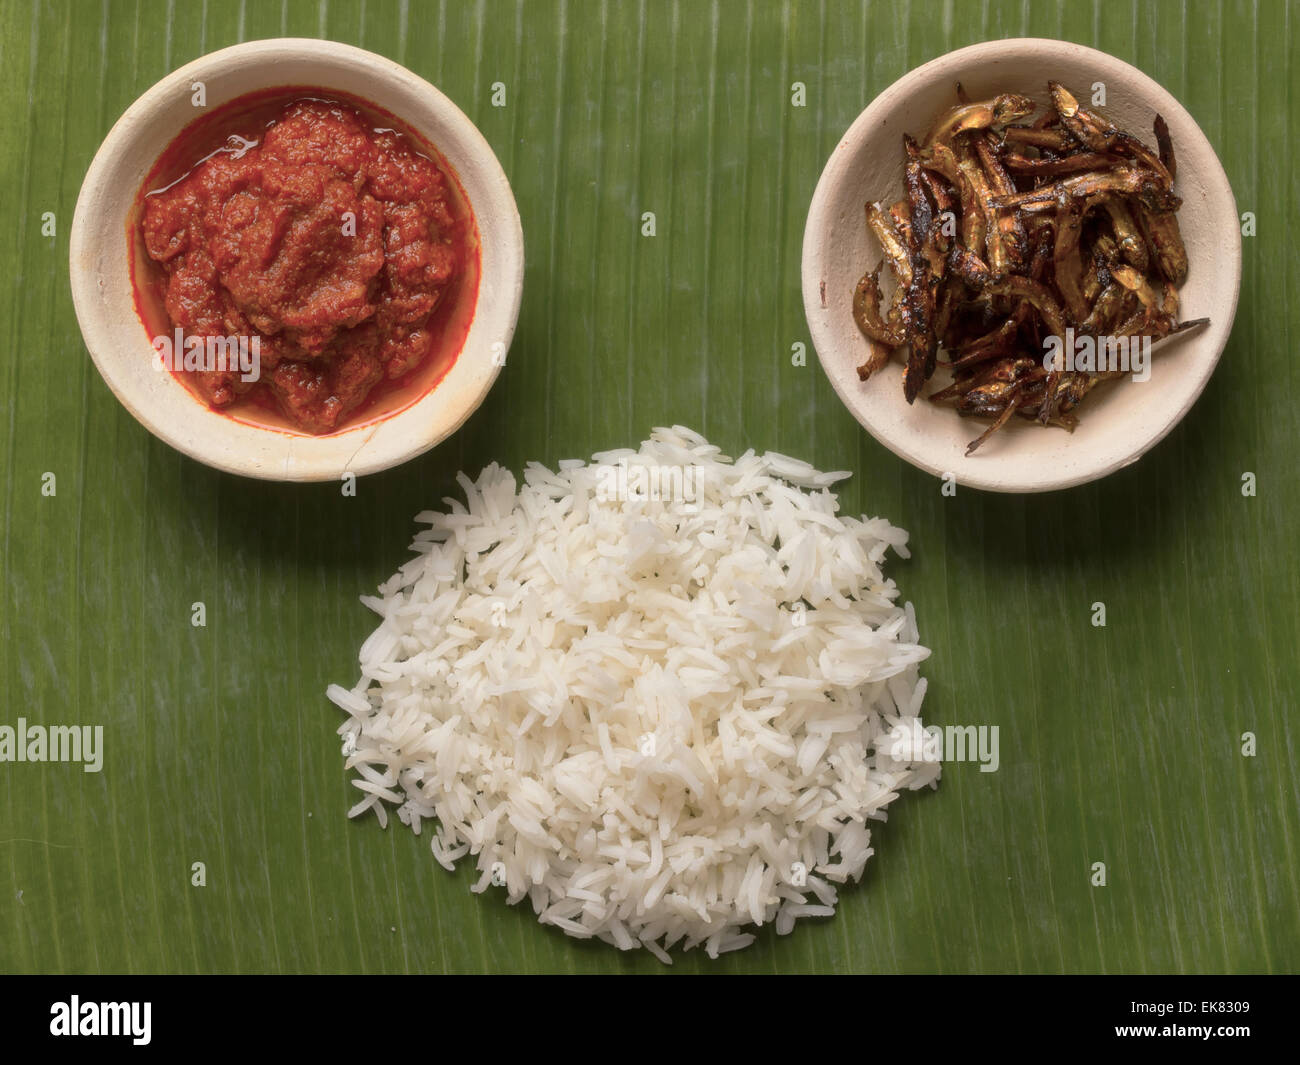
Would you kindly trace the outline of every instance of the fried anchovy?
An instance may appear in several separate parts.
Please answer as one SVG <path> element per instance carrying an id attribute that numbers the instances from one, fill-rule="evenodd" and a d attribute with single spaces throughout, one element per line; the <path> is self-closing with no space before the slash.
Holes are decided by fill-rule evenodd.
<path id="1" fill-rule="evenodd" d="M 1076 99 L 1060 83 L 1048 82 L 1054 104 L 1063 124 L 1079 142 L 1095 152 L 1118 152 L 1132 157 L 1154 173 L 1162 186 L 1167 190 L 1171 188 L 1173 179 L 1169 171 L 1157 156 L 1138 139 L 1117 129 L 1099 116 L 1080 107 Z"/>
<path id="2" fill-rule="evenodd" d="M 1083 218 L 1082 204 L 1078 200 L 1065 197 L 1057 216 L 1053 257 L 1056 282 L 1071 317 L 1077 321 L 1086 318 L 1089 310 L 1082 291 L 1083 263 L 1079 250 Z"/>
<path id="3" fill-rule="evenodd" d="M 1113 196 L 1108 196 L 1102 202 L 1110 217 L 1120 254 L 1126 262 L 1144 274 L 1149 268 L 1149 257 L 1146 242 L 1132 215 L 1123 201 Z"/>
<path id="4" fill-rule="evenodd" d="M 1029 300 L 1038 311 L 1050 334 L 1063 337 L 1066 329 L 1065 319 L 1060 305 L 1047 287 L 1028 278 L 1013 275 L 992 281 L 987 287 L 988 292 Z"/>
<path id="5" fill-rule="evenodd" d="M 1145 204 L 1159 210 L 1176 210 L 1182 202 L 1168 190 L 1162 187 L 1144 170 L 1131 167 L 1118 167 L 1107 172 L 1092 172 L 1064 178 L 1050 185 L 1009 195 L 991 197 L 991 204 L 994 208 L 1017 207 L 1031 211 L 1049 210 L 1058 203 L 1062 195 L 1085 198 L 1100 193 L 1117 193 L 1137 196 Z"/>
<path id="6" fill-rule="evenodd" d="M 962 246 L 954 245 L 948 253 L 947 264 L 950 271 L 973 288 L 981 289 L 992 279 L 991 271 L 981 258 Z"/>
<path id="7" fill-rule="evenodd" d="M 866 211 L 868 225 L 880 244 L 900 284 L 905 286 L 911 282 L 911 269 L 910 258 L 899 235 L 895 230 L 891 222 L 876 204 L 867 204 Z"/>
<path id="8" fill-rule="evenodd" d="M 1167 124 L 1161 115 L 1157 114 L 1154 120 L 1153 127 L 1157 142 L 1160 162 L 1166 169 L 1172 178 L 1176 178 L 1177 168 L 1172 141 L 1169 132 Z"/>
<path id="9" fill-rule="evenodd" d="M 936 124 L 925 141 L 927 146 L 946 140 L 963 131 L 977 129 L 997 129 L 1032 114 L 1035 109 L 1033 101 L 1028 97 L 1016 94 L 1002 94 L 992 99 L 971 103 L 959 104 L 948 111 Z"/>
<path id="10" fill-rule="evenodd" d="M 1123 307 L 1126 289 L 1121 285 L 1112 281 L 1103 288 L 1092 305 L 1090 312 L 1081 322 L 1080 331 L 1090 335 L 1097 336 L 1109 334 L 1115 327 Z"/>
<path id="11" fill-rule="evenodd" d="M 1007 272 L 1008 254 L 999 223 L 998 213 L 993 204 L 993 193 L 989 186 L 988 181 L 974 154 L 966 146 L 961 146 L 954 152 L 958 167 L 972 191 L 976 210 L 981 219 L 978 226 L 972 225 L 971 238 L 975 246 L 967 245 L 975 254 L 983 256 L 994 276 L 1000 276 Z"/>
<path id="12" fill-rule="evenodd" d="M 1177 219 L 1172 210 L 1157 210 L 1141 204 L 1138 211 L 1138 219 L 1162 275 L 1176 286 L 1180 287 L 1186 279 L 1188 268 L 1187 254 L 1181 236 Z"/>
<path id="13" fill-rule="evenodd" d="M 1019 126 L 1009 126 L 1003 130 L 1003 138 L 1007 143 L 1026 145 L 1059 152 L 1069 151 L 1077 147 L 1077 143 L 1067 131 L 1056 129 L 1041 129 Z"/>
<path id="14" fill-rule="evenodd" d="M 922 150 L 919 159 L 922 166 L 943 176 L 957 190 L 960 209 L 960 240 L 965 250 L 982 257 L 985 253 L 986 223 L 978 192 L 950 145 L 941 143 Z"/>
<path id="15" fill-rule="evenodd" d="M 853 301 L 853 316 L 861 332 L 872 340 L 895 347 L 902 345 L 906 340 L 903 329 L 899 323 L 882 319 L 880 312 L 880 294 L 878 277 L 882 264 L 878 264 L 874 271 L 864 276 L 856 285 Z"/>
<path id="16" fill-rule="evenodd" d="M 869 350 L 868 358 L 856 368 L 860 380 L 865 381 L 887 363 L 892 349 L 886 344 L 868 337 L 867 341 Z"/>
<path id="17" fill-rule="evenodd" d="M 945 256 L 937 248 L 938 222 L 928 194 L 928 183 L 925 179 L 925 171 L 920 160 L 920 150 L 910 136 L 904 135 L 904 146 L 907 159 L 905 174 L 908 204 L 914 237 L 918 249 L 935 277 L 942 277 Z"/>
<path id="18" fill-rule="evenodd" d="M 911 264 L 911 276 L 903 303 L 902 320 L 910 350 L 904 374 L 904 397 L 911 404 L 934 371 L 937 356 L 936 313 L 936 299 L 939 276 L 931 263 L 934 217 L 921 176 L 920 151 L 910 137 L 904 136 L 904 145 L 907 156 L 906 179 L 911 217 L 908 252 Z"/>
<path id="19" fill-rule="evenodd" d="M 1052 176 L 1112 168 L 1123 163 L 1122 157 L 1101 153 L 1081 152 L 1061 158 L 1042 158 L 1032 159 L 1014 152 L 1004 152 L 1003 163 L 1007 170 L 1015 174 L 1035 177 Z"/>
<path id="20" fill-rule="evenodd" d="M 1012 208 L 997 211 L 995 218 L 1001 241 L 1006 251 L 1008 261 L 1011 268 L 1022 268 L 1029 260 L 1030 248 L 1023 220 L 1019 212 Z M 1005 195 L 1015 194 L 1016 190 L 1014 182 L 1003 166 L 991 134 L 973 136 L 973 142 L 989 188 L 994 194 Z"/>

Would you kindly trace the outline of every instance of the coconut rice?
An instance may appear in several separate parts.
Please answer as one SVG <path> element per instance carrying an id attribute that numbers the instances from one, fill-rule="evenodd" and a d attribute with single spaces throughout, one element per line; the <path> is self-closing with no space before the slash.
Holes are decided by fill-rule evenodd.
<path id="1" fill-rule="evenodd" d="M 920 643 L 913 612 L 881 570 L 887 549 L 907 558 L 907 534 L 882 519 L 841 516 L 831 486 L 845 477 L 779 454 L 746 452 L 733 462 L 698 434 L 679 426 L 655 430 L 641 446 L 560 463 L 557 471 L 529 463 L 522 484 L 494 463 L 474 481 L 458 474 L 466 499 L 416 515 L 415 556 L 364 602 L 383 619 L 360 649 L 360 681 L 350 689 L 331 684 L 326 694 L 349 716 L 339 731 L 360 799 L 349 816 L 373 812 L 386 826 L 389 806 L 416 833 L 428 832 L 433 856 L 449 870 L 465 858 L 479 870 L 475 892 L 499 885 L 512 905 L 527 898 L 543 923 L 626 950 L 642 946 L 667 963 L 669 948 L 703 946 L 710 956 L 747 946 L 762 924 L 788 934 L 799 918 L 832 916 L 840 885 L 859 879 L 872 852 L 870 828 L 901 792 L 936 782 L 939 764 L 891 759 L 891 729 L 914 729 L 926 686 L 917 666 L 930 653 Z"/>

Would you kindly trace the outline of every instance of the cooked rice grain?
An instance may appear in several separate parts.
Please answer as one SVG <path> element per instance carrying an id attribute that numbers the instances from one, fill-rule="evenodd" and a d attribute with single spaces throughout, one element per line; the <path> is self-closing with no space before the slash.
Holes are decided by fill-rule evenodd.
<path id="1" fill-rule="evenodd" d="M 331 684 L 326 695 L 349 716 L 339 731 L 362 798 L 349 816 L 373 810 L 386 825 L 386 803 L 417 835 L 429 821 L 434 858 L 445 867 L 472 855 L 480 875 L 474 891 L 501 885 L 512 905 L 528 897 L 542 922 L 628 950 L 642 945 L 665 962 L 668 948 L 702 946 L 713 957 L 753 942 L 748 926 L 771 923 L 787 934 L 797 918 L 830 916 L 841 884 L 859 879 L 872 852 L 868 820 L 881 820 L 901 791 L 935 783 L 939 765 L 890 759 L 890 730 L 917 717 L 924 692 L 916 618 L 879 567 L 888 548 L 907 558 L 907 534 L 883 520 L 840 516 L 831 486 L 848 474 L 825 474 L 787 455 L 746 453 L 733 462 L 696 433 L 679 426 L 655 431 L 641 446 L 559 464 L 558 472 L 530 463 L 521 488 L 509 472 L 491 464 L 476 481 L 457 475 L 467 500 L 418 514 L 413 558 L 364 602 L 383 618 L 360 650 L 361 680 L 350 690 Z M 655 499 L 634 471 L 672 469 L 679 475 L 660 479 L 686 498 Z"/>

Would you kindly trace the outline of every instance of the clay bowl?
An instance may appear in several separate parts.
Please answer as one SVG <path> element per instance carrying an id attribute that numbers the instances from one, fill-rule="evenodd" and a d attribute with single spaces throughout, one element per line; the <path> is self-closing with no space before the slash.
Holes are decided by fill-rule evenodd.
<path id="1" fill-rule="evenodd" d="M 831 384 L 855 418 L 882 444 L 912 464 L 938 476 L 952 474 L 960 485 L 1001 492 L 1041 492 L 1090 482 L 1136 461 L 1170 432 L 1203 391 L 1227 342 L 1236 308 L 1241 275 L 1241 242 L 1236 204 L 1222 165 L 1196 122 L 1168 92 L 1141 71 L 1103 52 L 1057 40 L 1012 39 L 983 43 L 952 52 L 915 69 L 885 90 L 861 113 L 830 156 L 813 197 L 805 230 L 802 264 L 803 297 L 812 339 Z M 1049 78 L 1072 88 L 1088 107 L 1095 82 L 1105 85 L 1106 106 L 1099 109 L 1116 125 L 1153 144 L 1152 121 L 1158 112 L 1168 123 L 1178 162 L 1175 192 L 1184 199 L 1178 217 L 1189 258 L 1189 277 L 1180 292 L 1181 319 L 1208 317 L 1211 325 L 1167 340 L 1153 350 L 1150 378 L 1142 383 L 1127 377 L 1097 386 L 1081 406 L 1075 431 L 1041 427 L 1017 417 L 968 458 L 965 447 L 989 424 L 931 403 L 924 397 L 946 381 L 940 371 L 910 407 L 902 396 L 902 365 L 895 361 L 863 383 L 855 372 L 868 350 L 850 312 L 855 283 L 882 258 L 880 248 L 865 226 L 864 207 L 870 201 L 892 202 L 904 194 L 902 134 L 924 137 L 938 115 L 956 102 L 955 85 L 960 81 L 974 100 L 1009 91 L 1029 95 L 1045 106 Z"/>
<path id="2" fill-rule="evenodd" d="M 114 125 L 92 161 L 79 195 L 70 238 L 70 278 L 76 311 L 87 349 L 108 386 L 139 422 L 167 444 L 205 464 L 237 474 L 279 481 L 320 481 L 384 470 L 427 451 L 461 426 L 483 400 L 504 363 L 516 323 L 522 290 L 524 255 L 521 221 L 508 181 L 488 143 L 466 116 L 438 90 L 395 62 L 351 46 L 315 39 L 279 39 L 248 42 L 206 55 L 167 75 L 139 98 Z M 174 374 L 160 370 L 149 332 L 136 309 L 130 266 L 132 250 L 128 219 L 144 179 L 168 144 L 196 118 L 191 86 L 204 84 L 209 110 L 255 91 L 284 86 L 311 86 L 361 97 L 395 116 L 435 147 L 462 190 L 477 225 L 481 275 L 463 345 L 450 369 L 428 391 L 401 407 L 322 437 L 237 419 L 208 407 Z"/>

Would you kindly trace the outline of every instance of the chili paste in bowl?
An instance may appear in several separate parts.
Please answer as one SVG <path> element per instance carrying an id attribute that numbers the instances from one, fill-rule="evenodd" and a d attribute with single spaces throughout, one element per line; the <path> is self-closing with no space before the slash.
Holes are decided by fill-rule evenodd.
<path id="1" fill-rule="evenodd" d="M 158 439 L 200 463 L 238 475 L 283 482 L 329 481 L 384 471 L 424 453 L 454 433 L 478 409 L 507 364 L 522 297 L 525 257 L 521 219 L 506 175 L 484 135 L 453 101 L 413 71 L 381 55 L 323 39 L 278 38 L 245 42 L 204 55 L 168 73 L 137 98 L 111 126 L 85 172 L 69 233 L 69 281 L 85 350 L 121 407 Z"/>
<path id="2" fill-rule="evenodd" d="M 313 435 L 333 433 L 391 413 L 426 394 L 450 368 L 465 340 L 480 280 L 476 222 L 454 174 L 433 146 L 376 105 L 337 91 L 286 86 L 240 96 L 191 124 L 168 146 L 146 177 L 130 222 L 135 303 L 159 357 L 196 397 L 220 412 L 266 427 Z"/>

